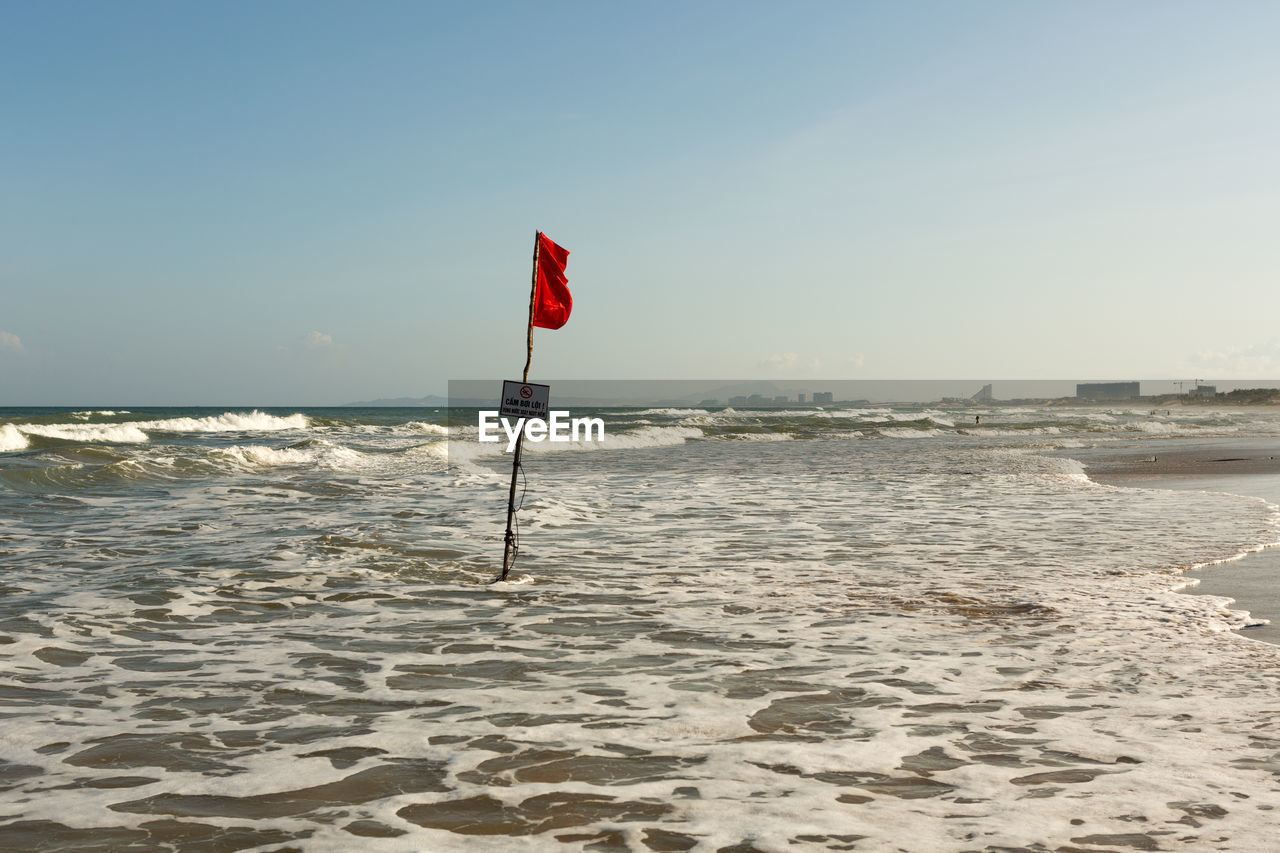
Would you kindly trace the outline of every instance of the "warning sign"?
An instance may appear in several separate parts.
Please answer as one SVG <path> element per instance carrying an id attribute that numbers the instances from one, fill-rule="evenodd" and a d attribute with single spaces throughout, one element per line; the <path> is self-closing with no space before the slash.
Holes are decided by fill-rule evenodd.
<path id="1" fill-rule="evenodd" d="M 535 384 L 509 380 L 504 380 L 499 415 L 505 417 L 547 419 L 549 403 L 549 385 Z"/>

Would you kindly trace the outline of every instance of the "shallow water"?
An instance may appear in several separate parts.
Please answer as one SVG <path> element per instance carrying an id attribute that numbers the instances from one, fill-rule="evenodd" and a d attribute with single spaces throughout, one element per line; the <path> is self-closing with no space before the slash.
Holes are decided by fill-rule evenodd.
<path id="1" fill-rule="evenodd" d="M 529 448 L 518 560 L 511 582 L 489 585 L 501 554 L 510 457 L 468 450 L 448 469 L 443 416 L 423 410 L 85 413 L 1 412 L 23 446 L 0 456 L 0 654 L 4 655 L 0 846 L 22 849 L 347 850 L 557 849 L 668 850 L 1268 849 L 1280 796 L 1279 651 L 1229 633 L 1247 620 L 1212 597 L 1177 595 L 1182 570 L 1277 540 L 1275 507 L 1234 495 L 1118 489 L 1089 483 L 1076 464 L 1041 452 L 1137 435 L 1277 434 L 1280 422 L 1252 413 L 1199 413 L 1161 419 L 1139 412 L 983 410 L 984 430 L 934 410 L 873 409 L 834 414 L 676 410 L 605 412 L 613 444 L 597 450 Z"/>

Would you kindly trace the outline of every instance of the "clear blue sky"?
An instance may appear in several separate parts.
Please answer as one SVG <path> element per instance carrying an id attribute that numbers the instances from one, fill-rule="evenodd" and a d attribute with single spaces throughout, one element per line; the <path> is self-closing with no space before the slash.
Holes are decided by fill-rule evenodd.
<path id="1" fill-rule="evenodd" d="M 444 393 L 446 379 L 515 376 L 523 366 L 530 258 L 535 228 L 567 247 L 575 313 L 563 330 L 536 332 L 535 378 L 1280 378 L 1280 5 L 1273 2 L 831 2 L 827 3 L 35 2 L 0 0 L 0 404 L 296 404 Z"/>

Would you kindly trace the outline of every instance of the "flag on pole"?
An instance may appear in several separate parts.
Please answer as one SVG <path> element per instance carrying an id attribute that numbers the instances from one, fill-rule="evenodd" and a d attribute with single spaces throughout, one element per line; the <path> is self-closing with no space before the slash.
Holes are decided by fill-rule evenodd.
<path id="1" fill-rule="evenodd" d="M 532 326 L 553 329 L 560 329 L 568 321 L 572 308 L 572 297 L 567 285 L 565 270 L 569 252 L 539 232 L 539 238 L 535 304 L 532 319 Z"/>

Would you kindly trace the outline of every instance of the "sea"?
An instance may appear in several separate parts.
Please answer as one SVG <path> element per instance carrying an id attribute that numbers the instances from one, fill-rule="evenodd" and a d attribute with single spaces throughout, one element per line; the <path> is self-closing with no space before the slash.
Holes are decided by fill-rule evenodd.
<path id="1" fill-rule="evenodd" d="M 1178 593 L 1198 573 L 1280 542 L 1280 510 L 1265 499 L 1223 492 L 1116 487 L 1092 482 L 1072 454 L 1211 438 L 1280 442 L 1280 414 L 1264 409 L 869 406 L 825 409 L 641 408 L 574 411 L 603 420 L 603 442 L 526 442 L 516 480 L 518 552 L 508 580 L 499 583 L 513 464 L 502 443 L 480 445 L 473 413 L 424 408 L 0 409 L 0 849 L 18 851 L 803 851 L 1274 851 L 1280 814 L 1280 649 L 1237 632 L 1253 619 L 1226 598 Z"/>

